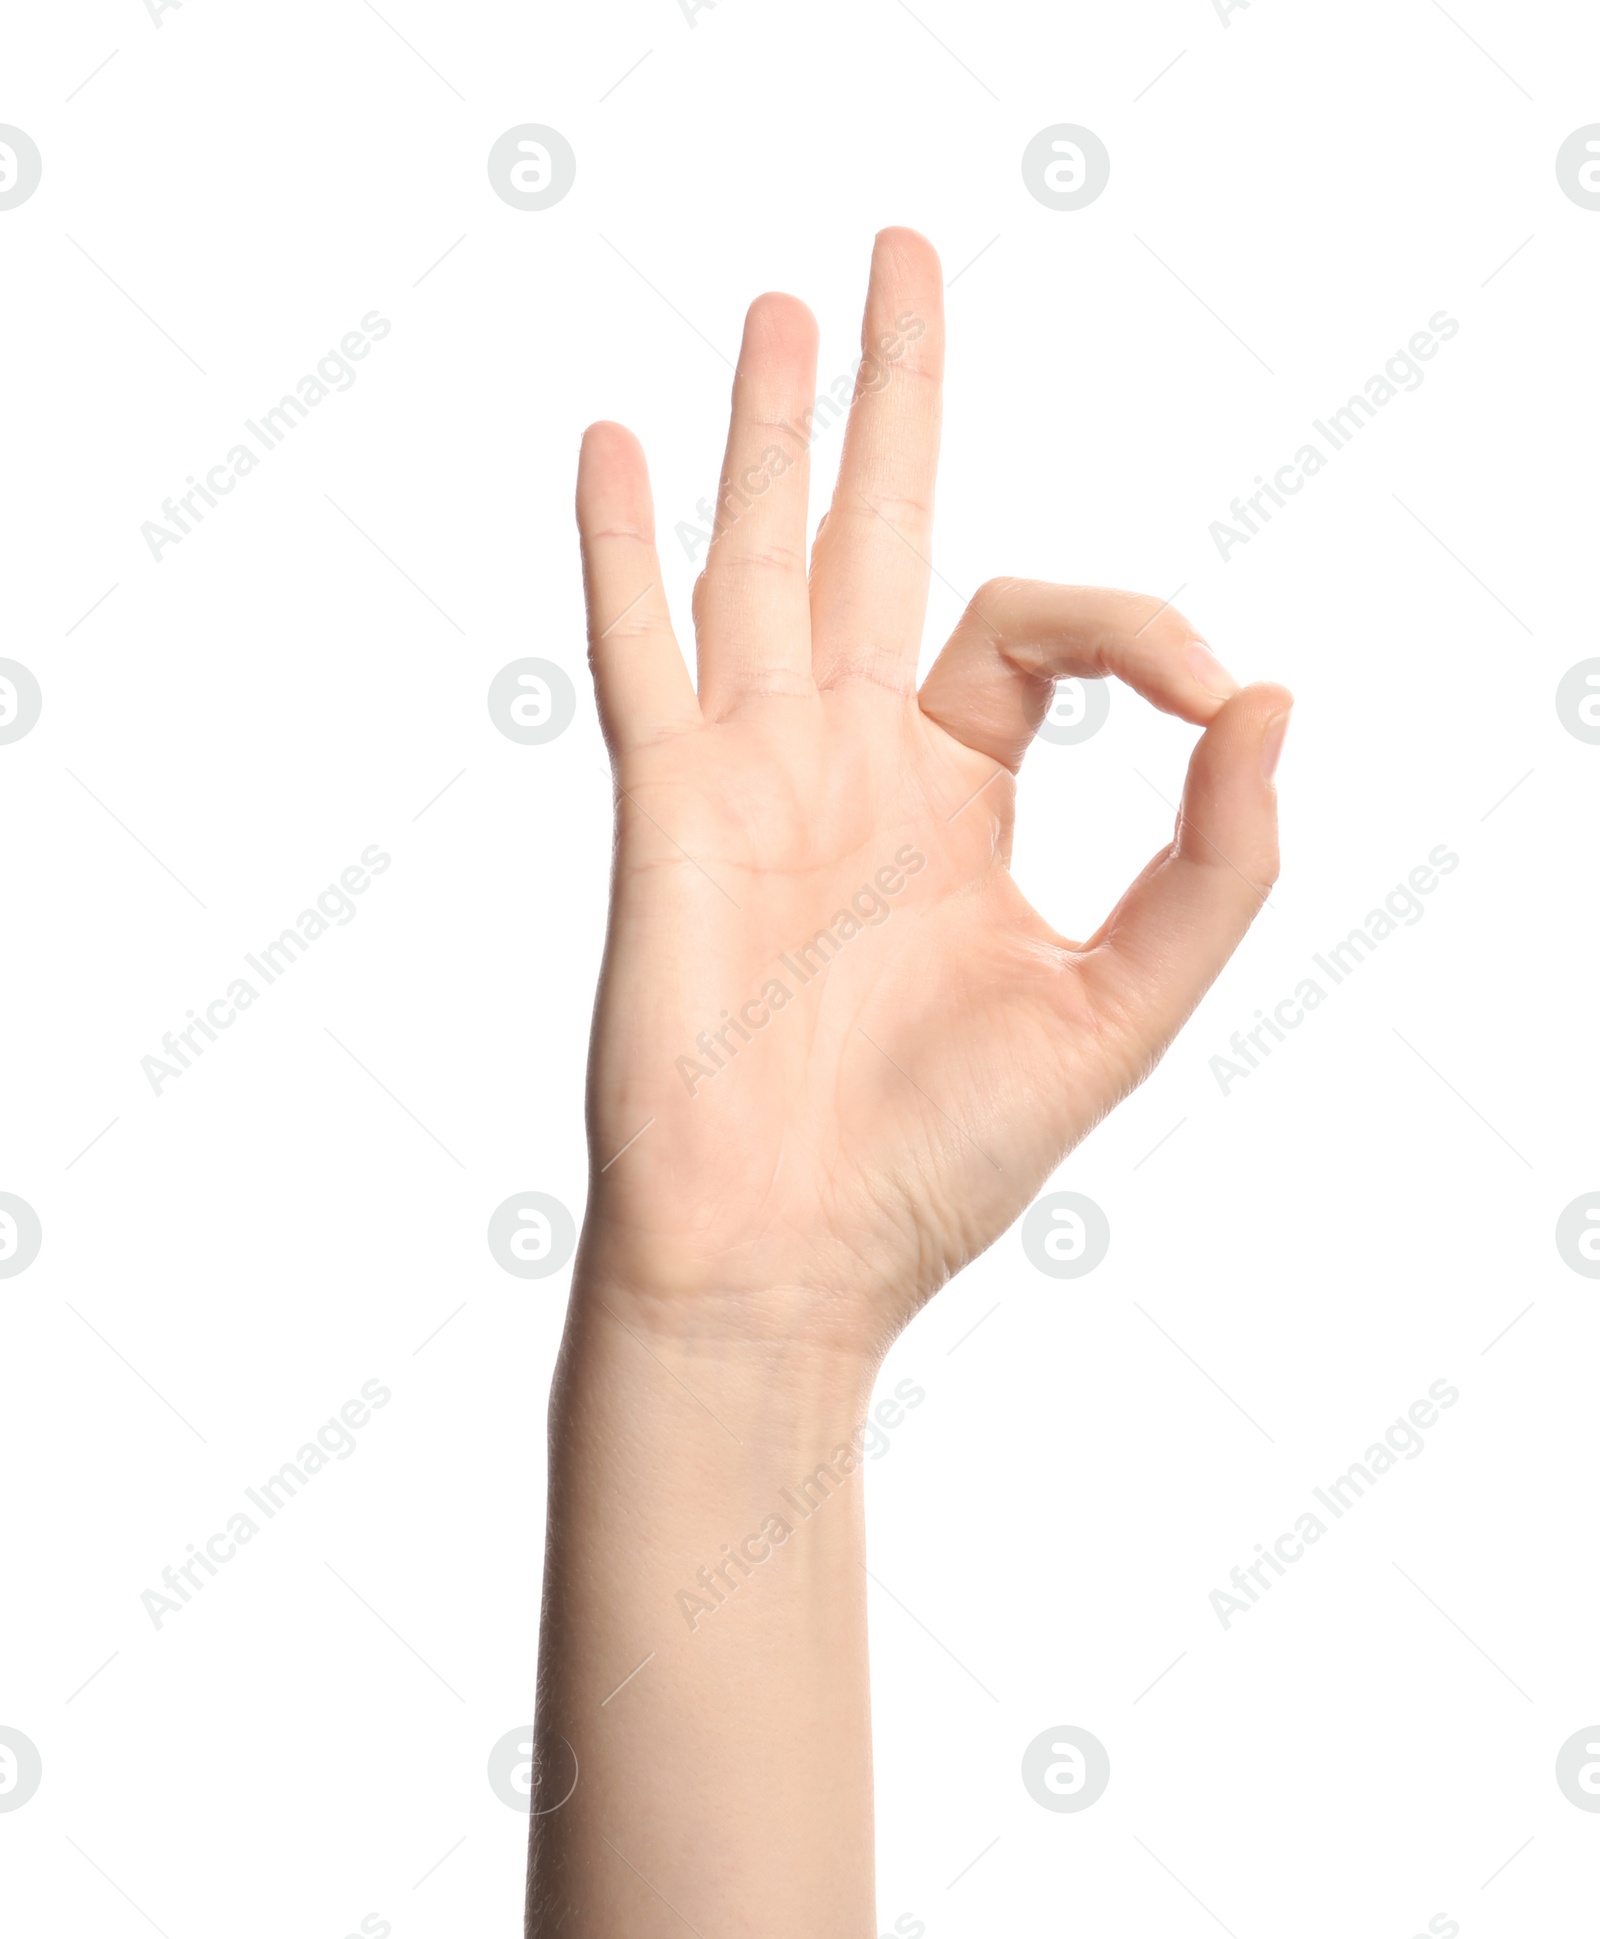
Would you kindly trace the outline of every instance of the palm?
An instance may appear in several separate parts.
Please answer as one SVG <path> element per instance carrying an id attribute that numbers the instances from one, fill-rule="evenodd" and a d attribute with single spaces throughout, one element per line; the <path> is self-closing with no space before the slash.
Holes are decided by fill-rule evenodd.
<path id="1" fill-rule="evenodd" d="M 1069 1147 L 1146 1072 L 1244 930 L 1274 869 L 1271 792 L 1259 758 L 1265 728 L 1288 704 L 1278 688 L 1224 697 L 1233 684 L 1190 657 L 1191 629 L 1154 600 L 1003 582 L 982 589 L 919 695 L 912 686 L 923 613 L 941 346 L 938 263 L 921 239 L 890 231 L 876 254 L 864 342 L 886 318 L 921 317 L 925 326 L 882 385 L 864 382 L 852 414 L 838 490 L 806 583 L 804 455 L 726 516 L 774 422 L 793 424 L 813 390 L 811 321 L 791 299 L 764 298 L 753 310 L 739 370 L 720 525 L 697 596 L 701 683 L 692 690 L 665 617 L 641 458 L 627 433 L 596 426 L 586 442 L 579 492 L 597 685 L 618 774 L 619 854 L 591 1070 L 591 1144 L 597 1173 L 586 1243 L 628 1281 L 695 1295 L 783 1290 L 817 1296 L 847 1331 L 885 1332 L 1010 1223 Z M 1015 770 L 1058 675 L 1116 673 L 1183 718 L 1213 723 L 1197 753 L 1181 830 L 1090 945 L 1068 944 L 1030 907 L 1008 873 Z"/>

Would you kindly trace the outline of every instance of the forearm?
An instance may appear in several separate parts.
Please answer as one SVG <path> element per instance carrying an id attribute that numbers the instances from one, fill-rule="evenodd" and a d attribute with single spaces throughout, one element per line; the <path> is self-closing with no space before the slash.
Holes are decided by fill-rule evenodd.
<path id="1" fill-rule="evenodd" d="M 679 1939 L 689 1926 L 722 1939 L 868 1939 L 874 1928 L 870 1751 L 860 1435 L 874 1367 L 857 1354 L 736 1342 L 663 1324 L 620 1291 L 586 1281 L 576 1285 L 551 1404 L 549 1517 L 537 1711 L 540 1778 L 534 1793 L 528 1930 L 542 1939 Z"/>

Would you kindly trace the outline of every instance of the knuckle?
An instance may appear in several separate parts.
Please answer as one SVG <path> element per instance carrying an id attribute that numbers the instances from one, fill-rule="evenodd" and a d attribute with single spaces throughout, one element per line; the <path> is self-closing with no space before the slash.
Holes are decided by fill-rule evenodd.
<path id="1" fill-rule="evenodd" d="M 1013 576 L 996 576 L 985 580 L 968 601 L 969 611 L 986 606 L 992 606 L 1005 600 L 1012 592 L 1026 583 Z"/>
<path id="2" fill-rule="evenodd" d="M 1148 593 L 1136 593 L 1128 595 L 1136 610 L 1134 616 L 1136 623 L 1133 636 L 1151 638 L 1164 644 L 1183 643 L 1198 637 L 1197 629 L 1178 608 L 1156 595 Z"/>
<path id="3" fill-rule="evenodd" d="M 965 623 L 981 629 L 983 633 L 998 640 L 1004 638 L 1006 613 L 1012 597 L 1026 582 L 1010 576 L 1000 576 L 988 579 L 981 584 L 968 601 L 964 616 Z"/>
<path id="4" fill-rule="evenodd" d="M 791 576 L 803 575 L 805 568 L 805 555 L 800 550 L 775 542 L 748 546 L 727 556 L 722 563 L 731 569 Z"/>

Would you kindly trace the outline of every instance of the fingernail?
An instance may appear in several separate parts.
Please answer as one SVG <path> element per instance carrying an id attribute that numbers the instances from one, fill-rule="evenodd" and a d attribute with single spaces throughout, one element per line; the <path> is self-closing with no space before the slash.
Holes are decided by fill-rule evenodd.
<path id="1" fill-rule="evenodd" d="M 1203 642 L 1197 640 L 1190 643 L 1187 649 L 1188 664 L 1194 677 L 1205 690 L 1217 697 L 1227 699 L 1239 691 L 1239 684 Z"/>
<path id="2" fill-rule="evenodd" d="M 1292 710 L 1286 709 L 1270 719 L 1264 733 L 1261 752 L 1262 775 L 1264 782 L 1271 785 L 1279 761 Z"/>

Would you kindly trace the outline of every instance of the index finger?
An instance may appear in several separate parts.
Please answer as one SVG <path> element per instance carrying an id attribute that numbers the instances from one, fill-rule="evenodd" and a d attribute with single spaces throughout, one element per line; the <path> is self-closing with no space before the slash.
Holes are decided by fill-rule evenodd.
<path id="1" fill-rule="evenodd" d="M 965 744 L 1016 770 L 1051 702 L 1056 679 L 1117 677 L 1160 709 L 1197 725 L 1209 724 L 1239 687 L 1183 615 L 1169 604 L 1143 594 L 1022 580 L 998 580 L 987 583 L 973 598 L 921 688 L 921 710 Z"/>

